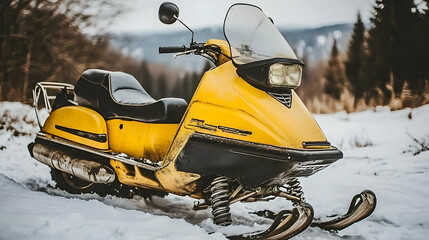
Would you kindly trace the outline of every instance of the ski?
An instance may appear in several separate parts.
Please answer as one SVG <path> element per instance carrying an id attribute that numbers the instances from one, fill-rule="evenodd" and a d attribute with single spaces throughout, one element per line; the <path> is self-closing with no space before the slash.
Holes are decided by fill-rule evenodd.
<path id="1" fill-rule="evenodd" d="M 306 229 L 312 222 L 314 213 L 313 209 L 310 204 L 306 203 L 302 203 L 296 207 L 292 210 L 284 210 L 279 212 L 274 219 L 274 221 L 270 227 L 267 230 L 233 236 L 228 236 L 228 239 L 236 240 L 253 239 L 275 240 L 282 239 L 288 239 L 300 233 Z"/>
<path id="2" fill-rule="evenodd" d="M 375 193 L 369 190 L 365 190 L 359 194 L 355 195 L 352 200 L 348 210 L 346 214 L 340 216 L 336 215 L 330 216 L 335 218 L 327 221 L 316 221 L 311 224 L 312 227 L 318 227 L 325 230 L 332 231 L 338 231 L 343 229 L 371 215 L 374 210 L 376 206 L 377 199 Z"/>

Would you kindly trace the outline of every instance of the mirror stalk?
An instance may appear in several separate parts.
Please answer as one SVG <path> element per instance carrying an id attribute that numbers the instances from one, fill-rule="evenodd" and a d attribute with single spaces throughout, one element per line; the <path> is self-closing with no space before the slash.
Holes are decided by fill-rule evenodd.
<path id="1" fill-rule="evenodd" d="M 195 43 L 194 40 L 194 31 L 190 28 L 184 23 L 176 16 L 174 15 L 173 17 L 188 29 L 191 33 L 192 34 L 191 39 L 191 45 Z"/>

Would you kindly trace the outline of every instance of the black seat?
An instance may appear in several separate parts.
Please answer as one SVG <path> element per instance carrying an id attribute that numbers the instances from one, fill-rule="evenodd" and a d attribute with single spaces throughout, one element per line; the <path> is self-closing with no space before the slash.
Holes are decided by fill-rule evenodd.
<path id="1" fill-rule="evenodd" d="M 105 119 L 122 118 L 146 122 L 161 123 L 179 123 L 187 107 L 187 103 L 184 99 L 176 98 L 165 98 L 158 100 L 153 99 L 143 88 L 137 80 L 132 75 L 121 72 L 113 72 L 95 69 L 89 69 L 84 72 L 76 84 L 74 90 L 78 104 L 92 109 L 100 113 Z"/>

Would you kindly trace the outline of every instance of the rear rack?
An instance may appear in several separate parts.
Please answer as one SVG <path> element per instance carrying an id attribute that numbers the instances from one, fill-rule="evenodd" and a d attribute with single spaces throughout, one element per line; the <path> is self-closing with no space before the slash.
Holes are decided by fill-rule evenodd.
<path id="1" fill-rule="evenodd" d="M 56 96 L 57 95 L 50 95 L 47 90 L 59 90 L 54 92 L 56 93 L 55 94 L 62 89 L 73 90 L 74 90 L 74 86 L 70 84 L 65 83 L 47 82 L 38 82 L 35 87 L 33 91 L 33 106 L 35 109 L 36 116 L 39 127 L 42 128 L 42 126 L 39 115 L 39 110 L 38 108 L 41 95 L 42 96 L 44 103 L 44 107 L 48 110 L 49 114 L 52 110 L 52 108 L 51 101 L 55 100 Z"/>

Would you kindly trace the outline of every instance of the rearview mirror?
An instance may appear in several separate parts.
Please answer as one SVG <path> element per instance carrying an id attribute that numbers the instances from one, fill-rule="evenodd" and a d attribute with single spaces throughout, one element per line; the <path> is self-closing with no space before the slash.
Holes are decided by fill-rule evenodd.
<path id="1" fill-rule="evenodd" d="M 160 5 L 160 6 L 158 15 L 161 22 L 165 24 L 171 24 L 175 22 L 179 16 L 179 9 L 176 4 L 169 2 L 165 2 Z"/>

